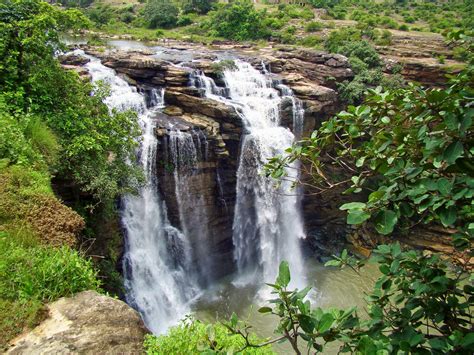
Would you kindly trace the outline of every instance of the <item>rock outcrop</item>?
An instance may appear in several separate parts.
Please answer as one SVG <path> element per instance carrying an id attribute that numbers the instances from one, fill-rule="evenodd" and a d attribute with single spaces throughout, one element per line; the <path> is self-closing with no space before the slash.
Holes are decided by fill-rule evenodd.
<path id="1" fill-rule="evenodd" d="M 49 317 L 31 331 L 19 337 L 13 341 L 11 347 L 7 350 L 6 354 L 139 354 L 143 353 L 143 339 L 147 331 L 138 313 L 123 302 L 97 293 L 93 291 L 84 291 L 70 298 L 62 298 L 48 306 L 49 312 Z"/>

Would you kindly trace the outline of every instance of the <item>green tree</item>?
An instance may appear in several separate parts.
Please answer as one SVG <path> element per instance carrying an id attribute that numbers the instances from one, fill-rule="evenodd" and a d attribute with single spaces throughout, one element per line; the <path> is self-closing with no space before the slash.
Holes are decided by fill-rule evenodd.
<path id="1" fill-rule="evenodd" d="M 219 7 L 216 11 L 211 13 L 211 17 L 207 25 L 211 30 L 217 36 L 239 41 L 240 40 L 255 40 L 269 37 L 270 33 L 264 24 L 265 14 L 264 12 L 255 10 L 253 3 L 248 0 L 237 0 Z"/>
<path id="2" fill-rule="evenodd" d="M 36 148 L 37 155 L 32 155 L 27 148 L 15 152 L 8 142 L 2 152 L 10 164 L 21 163 L 37 166 L 43 159 L 48 163 L 47 155 L 54 150 L 58 155 L 56 162 L 49 160 L 50 171 L 75 183 L 79 188 L 92 194 L 98 202 L 111 202 L 120 194 L 134 188 L 140 176 L 134 164 L 134 153 L 139 130 L 135 115 L 129 112 L 110 112 L 102 101 L 107 92 L 104 88 L 94 88 L 91 84 L 83 82 L 75 72 L 63 70 L 55 56 L 56 52 L 62 49 L 60 34 L 67 30 L 82 28 L 90 23 L 78 10 L 63 10 L 39 0 L 8 0 L 0 4 L 0 104 L 3 112 L 2 120 L 7 120 L 10 132 L 21 132 L 27 141 L 34 138 L 32 148 Z M 37 129 L 32 129 L 33 123 Z"/>
<path id="3" fill-rule="evenodd" d="M 194 12 L 200 14 L 206 14 L 214 8 L 217 3 L 217 0 L 186 0 L 183 4 L 183 11 L 186 13 Z"/>
<path id="4" fill-rule="evenodd" d="M 449 89 L 434 89 L 424 90 L 414 85 L 404 89 L 383 91 L 379 88 L 371 91 L 364 105 L 357 107 L 352 106 L 326 122 L 307 139 L 289 149 L 289 156 L 273 158 L 269 166 L 271 174 L 276 177 L 284 173 L 284 167 L 291 161 L 301 159 L 304 164 L 310 164 L 318 174 L 313 175 L 315 187 L 325 190 L 345 184 L 349 187 L 346 193 L 358 193 L 365 189 L 369 194 L 365 202 L 356 202 L 340 207 L 349 212 L 347 222 L 351 224 L 360 224 L 370 219 L 381 234 L 391 234 L 398 223 L 400 228 L 409 228 L 415 224 L 436 222 L 446 227 L 454 227 L 459 231 L 455 236 L 455 245 L 466 245 L 472 237 L 474 209 L 470 203 L 474 192 L 472 130 L 474 113 L 473 104 L 473 71 L 471 67 L 455 78 Z M 338 166 L 346 174 L 330 174 L 329 166 Z M 321 158 L 327 154 L 334 157 L 329 165 L 324 164 Z"/>
<path id="5" fill-rule="evenodd" d="M 178 19 L 179 10 L 173 2 L 169 0 L 148 0 L 144 10 L 144 16 L 148 27 L 153 29 L 158 27 L 165 28 L 170 28 L 176 26 Z"/>

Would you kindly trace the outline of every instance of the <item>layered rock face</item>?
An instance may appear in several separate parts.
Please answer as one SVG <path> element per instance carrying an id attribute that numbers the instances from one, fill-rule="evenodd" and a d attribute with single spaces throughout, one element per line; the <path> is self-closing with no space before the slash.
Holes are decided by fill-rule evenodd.
<path id="1" fill-rule="evenodd" d="M 48 305 L 49 317 L 33 330 L 14 340 L 7 354 L 137 354 L 142 354 L 144 336 L 147 332 L 138 313 L 123 302 L 97 293 L 93 291 L 84 291 L 70 298 L 63 298 Z"/>
<path id="2" fill-rule="evenodd" d="M 164 88 L 165 109 L 156 114 L 156 134 L 159 140 L 156 169 L 161 195 L 165 201 L 170 222 L 193 235 L 206 235 L 205 248 L 203 239 L 195 236 L 191 243 L 196 252 L 194 257 L 209 260 L 195 264 L 207 264 L 206 272 L 212 280 L 230 273 L 234 268 L 233 257 L 232 228 L 236 195 L 236 179 L 241 139 L 244 133 L 241 119 L 235 108 L 205 97 L 203 91 L 196 82 L 195 73 L 202 72 L 214 79 L 215 83 L 225 91 L 225 87 L 220 74 L 221 69 L 212 62 L 218 57 L 218 52 L 202 51 L 179 55 L 173 58 L 162 58 L 152 55 L 147 51 L 120 51 L 102 52 L 86 49 L 87 53 L 99 57 L 104 65 L 114 69 L 128 82 L 146 93 L 153 88 Z M 337 82 L 351 79 L 353 74 L 345 57 L 307 49 L 235 50 L 231 56 L 248 62 L 258 69 L 271 72 L 276 88 L 279 82 L 289 87 L 305 109 L 303 136 L 309 134 L 322 122 L 342 108 L 334 89 Z M 303 198 L 304 214 L 309 246 L 314 247 L 319 235 L 343 236 L 346 230 L 344 218 L 334 206 L 334 199 L 309 196 Z M 173 156 L 180 148 L 175 148 L 174 154 L 172 145 L 181 144 L 176 134 L 193 140 L 197 148 L 195 165 L 189 170 L 179 168 L 179 157 Z M 288 99 L 281 102 L 280 113 L 282 124 L 293 130 L 293 101 Z M 71 64 L 78 60 L 72 58 L 64 62 Z M 183 57 L 185 62 L 177 64 Z"/>

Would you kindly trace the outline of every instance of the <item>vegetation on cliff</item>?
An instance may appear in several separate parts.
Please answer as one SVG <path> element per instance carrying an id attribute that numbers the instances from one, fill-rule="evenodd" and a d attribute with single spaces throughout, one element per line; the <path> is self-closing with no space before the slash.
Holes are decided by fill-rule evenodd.
<path id="1" fill-rule="evenodd" d="M 59 37 L 63 31 L 88 27 L 89 21 L 77 10 L 63 10 L 38 0 L 11 0 L 0 3 L 0 255 L 0 303 L 2 316 L 0 324 L 0 347 L 26 327 L 33 325 L 41 315 L 42 304 L 87 289 L 99 289 L 99 283 L 96 270 L 82 252 L 76 250 L 80 236 L 85 226 L 86 211 L 97 205 L 113 207 L 114 201 L 119 194 L 133 190 L 140 178 L 132 162 L 139 130 L 133 113 L 110 112 L 101 101 L 108 90 L 104 87 L 94 88 L 91 84 L 83 82 L 75 72 L 63 70 L 55 56 L 62 48 Z M 77 192 L 88 196 L 82 210 L 83 217 L 60 202 L 52 192 L 51 177 L 59 178 L 72 184 Z"/>

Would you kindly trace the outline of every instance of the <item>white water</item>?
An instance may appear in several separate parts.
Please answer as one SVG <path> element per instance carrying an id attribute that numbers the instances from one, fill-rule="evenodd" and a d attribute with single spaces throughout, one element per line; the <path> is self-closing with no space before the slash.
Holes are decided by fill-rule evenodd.
<path id="1" fill-rule="evenodd" d="M 236 59 L 237 70 L 224 70 L 224 79 L 228 93 L 223 97 L 223 89 L 217 89 L 211 79 L 199 74 L 199 81 L 204 88 L 208 97 L 219 100 L 235 107 L 243 121 L 246 132 L 242 137 L 240 159 L 237 175 L 237 193 L 233 228 L 234 256 L 243 282 L 273 282 L 277 274 L 279 263 L 283 260 L 288 260 L 293 275 L 304 275 L 302 258 L 299 242 L 300 238 L 305 238 L 304 228 L 300 211 L 300 202 L 295 192 L 291 190 L 290 183 L 283 182 L 279 189 L 275 189 L 274 182 L 261 174 L 267 159 L 284 152 L 293 142 L 295 137 L 289 129 L 280 126 L 280 107 L 282 97 L 273 85 L 268 75 L 261 73 L 247 63 Z M 294 114 L 295 126 L 302 127 L 301 107 L 297 108 L 295 103 L 294 108 L 300 110 Z M 304 277 L 292 279 L 292 286 L 300 287 L 304 285 Z M 295 177 L 297 169 L 290 169 L 289 175 Z M 291 91 L 286 91 L 283 95 L 289 95 Z"/>
<path id="2" fill-rule="evenodd" d="M 76 54 L 84 55 L 91 60 L 86 66 L 92 77 L 93 82 L 101 81 L 109 85 L 110 95 L 104 100 L 109 109 L 126 110 L 130 109 L 137 112 L 142 129 L 141 146 L 139 154 L 139 161 L 145 173 L 146 182 L 137 195 L 130 195 L 123 198 L 123 205 L 122 221 L 127 234 L 125 255 L 123 261 L 127 301 L 139 310 L 148 328 L 155 333 L 162 333 L 189 312 L 189 302 L 197 293 L 197 287 L 190 271 L 190 248 L 187 240 L 181 232 L 170 224 L 167 217 L 165 205 L 158 195 L 158 183 L 155 176 L 156 157 L 158 144 L 154 131 L 155 127 L 153 113 L 164 107 L 163 91 L 153 90 L 150 100 L 151 107 L 146 108 L 145 97 L 119 77 L 113 70 L 102 65 L 97 58 L 87 56 L 81 51 L 76 51 Z"/>
<path id="3" fill-rule="evenodd" d="M 212 259 L 209 251 L 209 241 L 211 237 L 208 227 L 209 223 L 209 217 L 207 211 L 205 197 L 197 191 L 191 188 L 200 185 L 195 174 L 198 167 L 198 162 L 207 159 L 207 142 L 200 131 L 194 132 L 175 131 L 169 131 L 169 149 L 171 161 L 174 167 L 175 194 L 178 207 L 180 221 L 183 232 L 189 240 L 193 241 L 192 252 L 193 250 L 193 259 L 198 261 L 193 264 L 193 271 L 202 286 L 207 286 L 213 279 Z"/>

